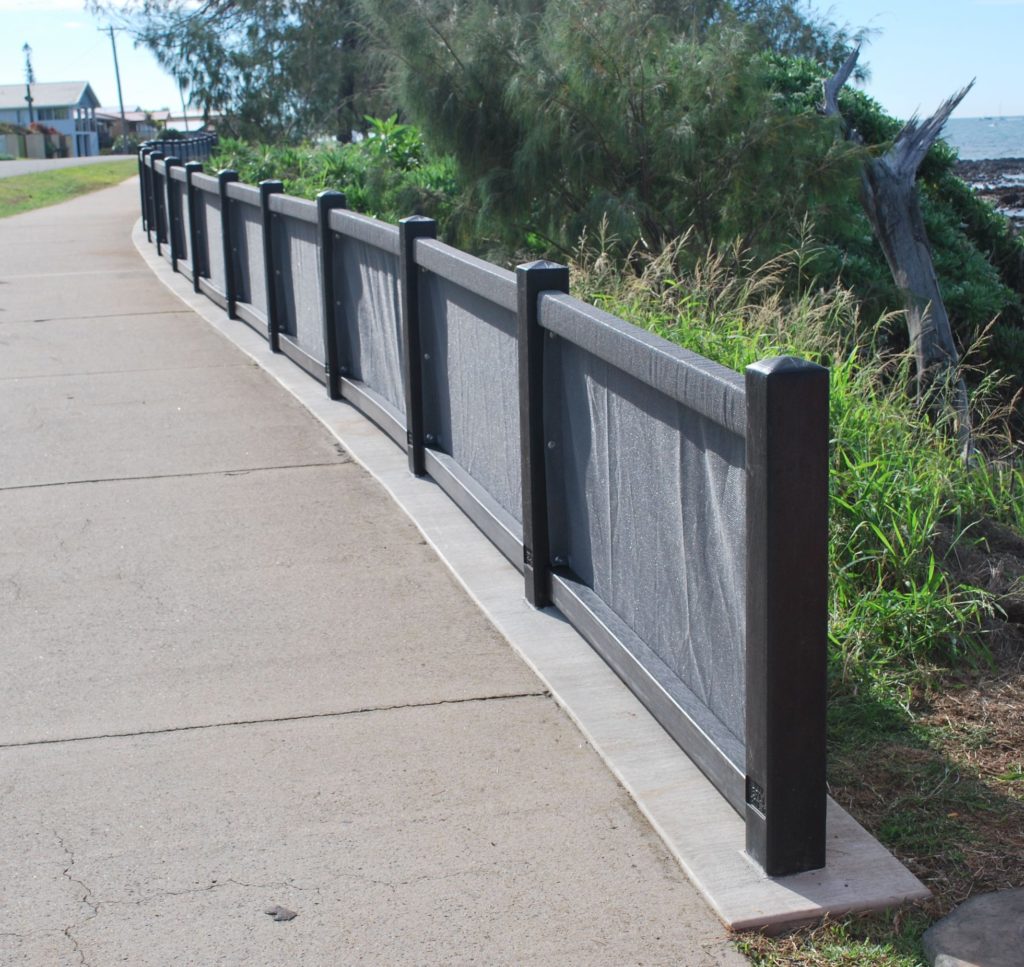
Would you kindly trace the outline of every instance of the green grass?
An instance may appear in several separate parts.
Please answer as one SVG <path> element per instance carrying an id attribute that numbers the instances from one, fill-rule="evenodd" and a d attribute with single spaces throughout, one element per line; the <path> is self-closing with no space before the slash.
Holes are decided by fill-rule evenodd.
<path id="1" fill-rule="evenodd" d="M 131 159 L 73 167 L 68 167 L 0 179 L 0 218 L 60 203 L 75 197 L 120 183 L 138 172 L 137 160 Z"/>

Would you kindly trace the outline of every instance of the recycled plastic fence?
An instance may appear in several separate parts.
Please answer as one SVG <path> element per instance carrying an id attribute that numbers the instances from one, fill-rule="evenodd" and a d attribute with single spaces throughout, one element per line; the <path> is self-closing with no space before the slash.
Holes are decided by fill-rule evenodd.
<path id="1" fill-rule="evenodd" d="M 330 397 L 354 404 L 407 452 L 412 473 L 430 476 L 524 575 L 526 597 L 536 608 L 554 604 L 609 664 L 744 819 L 748 853 L 773 877 L 825 865 L 825 673 L 826 661 L 828 372 L 813 363 L 788 357 L 763 360 L 737 374 L 568 295 L 568 269 L 541 261 L 506 271 L 436 240 L 434 221 L 413 215 L 395 226 L 346 210 L 344 194 L 324 191 L 315 203 L 286 196 L 279 181 L 246 186 L 231 170 L 214 175 L 148 147 L 140 152 L 144 226 L 159 252 L 200 291 L 325 385 Z"/>

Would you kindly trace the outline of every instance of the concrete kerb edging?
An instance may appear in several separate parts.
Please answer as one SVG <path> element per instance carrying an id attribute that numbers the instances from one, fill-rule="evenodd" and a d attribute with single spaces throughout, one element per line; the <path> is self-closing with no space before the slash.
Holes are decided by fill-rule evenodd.
<path id="1" fill-rule="evenodd" d="M 405 453 L 350 404 L 329 400 L 323 387 L 284 356 L 271 353 L 266 342 L 243 322 L 228 319 L 224 311 L 198 293 L 147 243 L 139 221 L 132 239 L 142 258 L 174 294 L 274 378 L 315 416 L 362 467 L 374 477 L 408 516 L 476 604 L 546 686 L 635 801 L 708 903 L 730 929 L 775 931 L 830 915 L 881 909 L 929 897 L 929 890 L 831 798 L 828 804 L 828 864 L 824 870 L 771 880 L 745 856 L 743 821 L 600 658 L 555 609 L 535 610 L 525 601 L 521 576 L 431 480 L 410 475 Z"/>

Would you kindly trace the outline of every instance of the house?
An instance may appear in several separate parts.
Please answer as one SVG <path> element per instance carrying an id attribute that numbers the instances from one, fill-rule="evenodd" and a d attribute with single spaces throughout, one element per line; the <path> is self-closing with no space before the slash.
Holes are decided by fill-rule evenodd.
<path id="1" fill-rule="evenodd" d="M 33 121 L 55 130 L 67 140 L 71 155 L 77 157 L 100 154 L 95 113 L 100 103 L 87 81 L 36 83 L 31 85 L 31 116 L 24 83 L 0 85 L 0 121 L 26 128 Z"/>
<path id="2" fill-rule="evenodd" d="M 220 112 L 211 112 L 205 117 L 199 110 L 190 110 L 187 114 L 166 109 L 145 111 L 137 106 L 129 110 L 125 110 L 124 121 L 129 137 L 141 142 L 159 136 L 165 129 L 173 129 L 185 134 L 193 134 L 214 129 L 217 121 L 222 117 Z M 101 147 L 109 147 L 120 137 L 122 124 L 119 107 L 103 106 L 96 111 Z"/>
<path id="3" fill-rule="evenodd" d="M 124 111 L 124 121 L 128 137 L 141 142 L 156 136 L 158 129 L 158 121 L 156 115 L 167 112 L 147 112 L 136 106 Z M 97 121 L 101 147 L 109 147 L 121 136 L 122 119 L 119 107 L 98 107 L 95 115 Z"/>

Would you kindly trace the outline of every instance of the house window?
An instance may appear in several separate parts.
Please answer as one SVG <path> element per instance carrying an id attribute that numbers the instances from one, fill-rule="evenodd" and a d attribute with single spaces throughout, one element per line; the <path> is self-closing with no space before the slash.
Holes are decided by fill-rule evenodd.
<path id="1" fill-rule="evenodd" d="M 59 107 L 57 108 L 42 108 L 38 110 L 37 115 L 39 121 L 67 120 L 70 114 L 68 107 Z"/>

